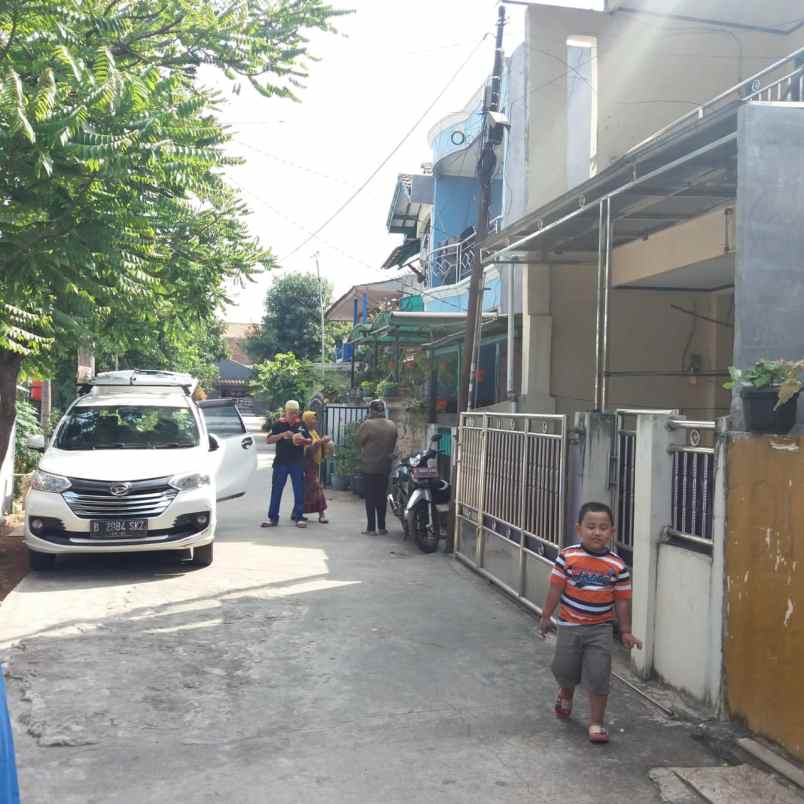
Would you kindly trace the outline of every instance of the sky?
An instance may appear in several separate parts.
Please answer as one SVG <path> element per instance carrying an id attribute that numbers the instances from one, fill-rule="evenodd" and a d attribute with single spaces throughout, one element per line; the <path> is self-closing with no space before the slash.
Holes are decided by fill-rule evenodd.
<path id="1" fill-rule="evenodd" d="M 278 272 L 316 271 L 316 252 L 322 274 L 334 287 L 334 299 L 355 284 L 391 278 L 394 274 L 379 267 L 402 237 L 386 233 L 386 219 L 399 173 L 420 172 L 422 162 L 431 161 L 427 133 L 439 120 L 464 107 L 492 70 L 497 0 L 342 0 L 355 13 L 338 21 L 338 34 L 312 36 L 312 51 L 319 60 L 310 64 L 305 87 L 298 92 L 299 103 L 283 99 L 265 99 L 245 85 L 238 96 L 222 76 L 214 81 L 228 95 L 222 118 L 231 128 L 230 153 L 245 159 L 245 164 L 228 169 L 228 177 L 250 208 L 249 228 L 278 259 L 280 267 L 242 289 L 230 288 L 232 303 L 225 316 L 227 321 L 256 322 L 261 318 L 265 293 Z M 356 200 L 312 242 L 293 253 L 306 237 L 321 225 L 380 164 L 445 88 L 444 96 Z M 504 45 L 508 54 L 525 40 L 525 7 L 509 5 Z M 598 0 L 557 0 L 552 4 L 594 8 Z"/>

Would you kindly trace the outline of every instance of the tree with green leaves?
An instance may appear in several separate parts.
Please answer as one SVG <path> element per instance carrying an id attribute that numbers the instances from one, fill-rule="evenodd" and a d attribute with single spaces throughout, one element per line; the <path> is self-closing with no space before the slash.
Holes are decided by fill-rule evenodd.
<path id="1" fill-rule="evenodd" d="M 251 388 L 257 399 L 271 410 L 278 410 L 290 399 L 294 399 L 304 406 L 315 383 L 315 370 L 310 361 L 301 360 L 291 353 L 279 353 L 274 356 L 273 360 L 263 362 L 255 367 L 256 373 Z"/>
<path id="2" fill-rule="evenodd" d="M 332 287 L 325 279 L 320 282 L 315 273 L 290 273 L 276 278 L 266 294 L 264 316 L 256 334 L 246 342 L 246 350 L 257 361 L 271 360 L 280 353 L 292 353 L 302 359 L 321 361 L 321 293 L 325 308 L 331 303 Z"/>
<path id="3" fill-rule="evenodd" d="M 5 455 L 15 414 L 16 385 L 21 369 L 52 368 L 55 346 L 75 345 L 102 337 L 126 339 L 125 324 L 170 316 L 197 328 L 207 326 L 225 300 L 222 288 L 226 281 L 246 281 L 260 268 L 271 267 L 272 259 L 249 234 L 244 220 L 247 210 L 224 179 L 227 135 L 217 116 L 224 99 L 200 80 L 199 67 L 209 64 L 223 71 L 237 89 L 247 82 L 267 97 L 291 98 L 305 75 L 309 30 L 330 30 L 338 12 L 324 0 L 6 0 L 0 7 L 0 462 Z"/>

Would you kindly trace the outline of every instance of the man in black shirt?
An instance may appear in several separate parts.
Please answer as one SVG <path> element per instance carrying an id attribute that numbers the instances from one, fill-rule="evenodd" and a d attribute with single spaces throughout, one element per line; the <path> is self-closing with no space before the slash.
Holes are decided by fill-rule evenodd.
<path id="1" fill-rule="evenodd" d="M 268 519 L 262 523 L 262 527 L 274 527 L 278 524 L 282 494 L 288 478 L 291 478 L 294 496 L 294 505 L 291 518 L 300 529 L 306 527 L 306 522 L 303 516 L 304 502 L 304 448 L 311 443 L 311 438 L 299 415 L 299 403 L 290 399 L 285 406 L 285 416 L 274 422 L 267 440 L 268 444 L 276 444 L 276 455 L 273 466 L 272 487 Z"/>

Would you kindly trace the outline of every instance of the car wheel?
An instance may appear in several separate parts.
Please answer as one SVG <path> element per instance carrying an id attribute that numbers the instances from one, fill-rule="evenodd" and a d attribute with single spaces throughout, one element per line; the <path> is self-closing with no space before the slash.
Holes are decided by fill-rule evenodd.
<path id="1" fill-rule="evenodd" d="M 46 571 L 51 570 L 54 568 L 56 560 L 56 556 L 52 554 L 43 553 L 29 549 L 28 550 L 29 564 L 31 569 L 35 571 Z"/>
<path id="2" fill-rule="evenodd" d="M 209 543 L 208 545 L 193 548 L 193 556 L 192 561 L 193 565 L 203 567 L 210 566 L 213 562 L 213 549 L 214 543 Z"/>

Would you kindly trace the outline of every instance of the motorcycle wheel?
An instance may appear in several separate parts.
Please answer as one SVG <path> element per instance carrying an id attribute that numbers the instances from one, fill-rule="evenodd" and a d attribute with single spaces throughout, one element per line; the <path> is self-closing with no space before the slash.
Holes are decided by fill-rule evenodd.
<path id="1" fill-rule="evenodd" d="M 422 552 L 429 554 L 433 553 L 438 549 L 439 539 L 438 531 L 432 528 L 427 526 L 427 507 L 425 503 L 420 503 L 408 516 L 407 526 L 408 533 L 412 532 L 416 544 Z"/>

